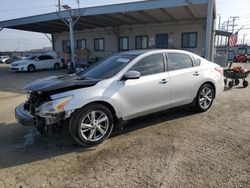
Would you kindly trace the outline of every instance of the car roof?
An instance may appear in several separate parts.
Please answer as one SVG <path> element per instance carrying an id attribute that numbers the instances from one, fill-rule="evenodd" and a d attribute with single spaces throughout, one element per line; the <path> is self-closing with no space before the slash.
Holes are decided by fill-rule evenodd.
<path id="1" fill-rule="evenodd" d="M 159 52 L 160 54 L 160 52 L 164 53 L 162 52 L 169 53 L 180 53 L 191 54 L 195 55 L 192 53 L 187 51 L 174 49 L 147 49 L 143 50 L 134 50 L 122 52 L 119 53 L 119 55 L 133 55 L 137 56 L 148 53 Z"/>

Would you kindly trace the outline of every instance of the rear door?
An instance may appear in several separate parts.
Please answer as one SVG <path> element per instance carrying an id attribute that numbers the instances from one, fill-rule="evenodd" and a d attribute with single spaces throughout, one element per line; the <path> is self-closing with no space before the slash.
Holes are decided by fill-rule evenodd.
<path id="1" fill-rule="evenodd" d="M 141 73 L 141 77 L 139 79 L 129 80 L 125 80 L 127 81 L 122 80 L 118 82 L 120 103 L 120 107 L 123 114 L 123 119 L 131 119 L 131 118 L 150 113 L 169 107 L 170 103 L 170 92 L 169 77 L 168 72 L 165 72 L 165 61 L 163 52 L 156 54 L 152 54 L 139 60 L 130 70 L 135 70 Z"/>
<path id="2" fill-rule="evenodd" d="M 54 68 L 54 64 L 56 63 L 56 59 L 49 55 L 44 55 L 44 60 L 45 68 Z"/>
<path id="3" fill-rule="evenodd" d="M 48 55 L 42 55 L 38 57 L 36 61 L 36 67 L 40 69 L 42 69 L 53 68 L 54 66 L 54 62 L 55 64 L 54 58 Z"/>
<path id="4" fill-rule="evenodd" d="M 170 77 L 171 87 L 171 106 L 173 107 L 190 103 L 193 101 L 196 96 L 198 90 L 202 83 L 203 79 L 203 72 L 200 66 L 198 65 L 194 65 L 193 58 L 193 57 L 188 54 L 183 53 L 179 52 L 174 52 L 176 53 L 169 53 L 167 54 L 168 60 L 168 68 Z"/>

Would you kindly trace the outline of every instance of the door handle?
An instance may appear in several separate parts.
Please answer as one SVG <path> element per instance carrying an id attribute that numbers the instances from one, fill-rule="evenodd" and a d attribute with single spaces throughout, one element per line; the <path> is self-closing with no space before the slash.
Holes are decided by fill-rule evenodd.
<path id="1" fill-rule="evenodd" d="M 201 74 L 197 71 L 192 75 L 195 76 L 199 76 Z"/>
<path id="2" fill-rule="evenodd" d="M 163 79 L 158 83 L 161 84 L 165 84 L 169 82 L 165 79 Z"/>

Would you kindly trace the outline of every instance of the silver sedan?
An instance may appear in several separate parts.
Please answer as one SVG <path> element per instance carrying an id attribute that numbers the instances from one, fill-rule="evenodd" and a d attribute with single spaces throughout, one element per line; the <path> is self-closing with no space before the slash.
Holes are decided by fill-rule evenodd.
<path id="1" fill-rule="evenodd" d="M 120 121 L 132 119 L 141 116 L 167 109 L 188 104 L 192 104 L 197 111 L 205 112 L 212 106 L 214 98 L 223 91 L 224 86 L 223 75 L 223 70 L 220 66 L 192 53 L 178 50 L 136 50 L 115 54 L 95 64 L 86 70 L 75 75 L 54 77 L 36 81 L 28 85 L 26 89 L 30 94 L 30 98 L 26 103 L 19 105 L 16 109 L 16 117 L 20 123 L 30 125 L 36 124 L 36 126 L 41 133 L 48 129 L 48 126 L 52 126 L 59 123 L 69 122 L 69 129 L 72 136 L 80 145 L 95 145 L 100 143 L 110 136 L 114 126 Z"/>

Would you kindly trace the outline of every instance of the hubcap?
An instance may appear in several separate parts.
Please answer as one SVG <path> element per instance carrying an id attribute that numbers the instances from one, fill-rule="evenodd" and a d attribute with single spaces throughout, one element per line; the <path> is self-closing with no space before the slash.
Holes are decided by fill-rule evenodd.
<path id="1" fill-rule="evenodd" d="M 209 87 L 205 87 L 201 92 L 199 97 L 199 101 L 200 107 L 204 109 L 205 110 L 210 107 L 211 104 L 213 99 L 213 95 L 212 91 Z"/>
<path id="2" fill-rule="evenodd" d="M 100 111 L 92 111 L 89 113 L 82 119 L 81 124 L 80 130 L 83 137 L 85 139 L 89 141 L 97 141 L 103 138 L 106 133 L 107 133 L 109 126 L 109 121 L 108 117 L 104 112 Z"/>

